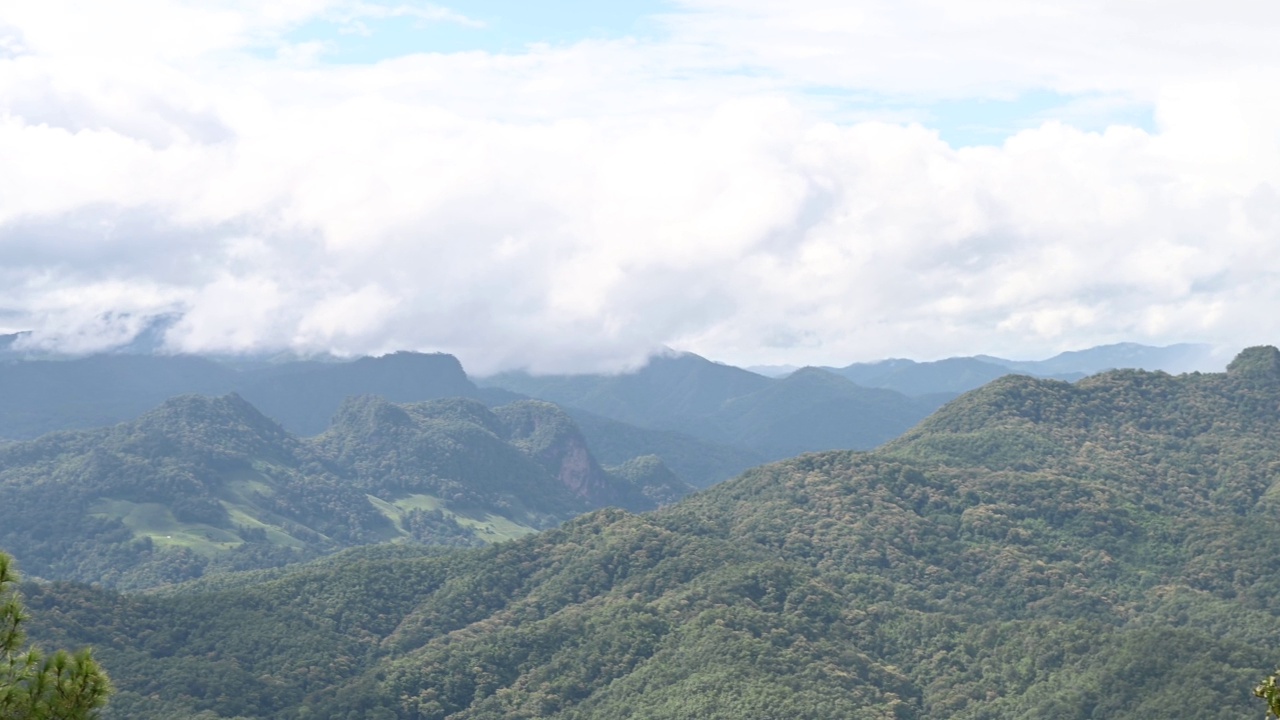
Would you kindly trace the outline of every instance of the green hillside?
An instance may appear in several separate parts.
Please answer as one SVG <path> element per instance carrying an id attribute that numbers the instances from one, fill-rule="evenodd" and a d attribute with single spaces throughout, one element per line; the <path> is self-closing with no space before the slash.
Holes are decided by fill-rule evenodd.
<path id="1" fill-rule="evenodd" d="M 39 637 L 57 647 L 91 643 L 120 688 L 113 717 L 450 718 L 670 719 L 687 718 L 1233 719 L 1261 714 L 1250 690 L 1280 659 L 1280 520 L 1275 486 L 1280 470 L 1280 350 L 1252 347 L 1223 374 L 1106 373 L 1075 384 L 1010 376 L 956 400 L 908 435 L 879 451 L 810 454 L 757 469 L 653 513 L 599 510 L 542 533 L 482 548 L 430 555 L 408 549 L 359 548 L 301 568 L 211 578 L 158 596 L 124 596 L 76 586 L 29 586 Z"/>
<path id="2" fill-rule="evenodd" d="M 650 476 L 609 474 L 597 464 L 573 422 L 554 405 L 527 400 L 492 410 L 473 400 L 459 399 L 397 404 L 373 397 L 350 398 L 339 410 L 331 428 L 317 438 L 297 439 L 235 394 L 219 398 L 188 396 L 173 399 L 136 420 L 99 430 L 55 433 L 36 440 L 0 445 L 0 508 L 4 509 L 0 546 L 19 556 L 30 575 L 136 588 L 184 580 L 210 572 L 275 566 L 303 560 L 349 546 L 397 540 L 467 546 L 514 538 L 551 526 L 590 509 L 610 505 L 643 511 L 685 495 L 692 488 L 654 469 Z"/>

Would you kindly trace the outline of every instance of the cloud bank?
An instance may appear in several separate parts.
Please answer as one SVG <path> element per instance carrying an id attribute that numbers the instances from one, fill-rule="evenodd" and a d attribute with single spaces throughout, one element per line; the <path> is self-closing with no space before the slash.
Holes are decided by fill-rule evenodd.
<path id="1" fill-rule="evenodd" d="M 664 345 L 739 363 L 843 363 L 892 355 L 925 358 L 980 352 L 1029 357 L 1111 341 L 1249 343 L 1274 341 L 1280 321 L 1280 46 L 1280 9 L 1251 3 L 1142 3 L 884 2 L 684 0 L 661 18 L 662 36 L 529 46 L 523 53 L 418 53 L 366 65 L 328 64 L 322 44 L 287 42 L 289 30 L 318 17 L 346 23 L 403 16 L 415 22 L 472 22 L 446 4 L 381 5 L 295 0 L 267 5 L 139 0 L 110 4 L 0 1 L 0 325 L 34 331 L 25 343 L 84 353 L 124 344 L 154 317 L 179 315 L 164 337 L 171 352 L 297 351 L 348 354 L 415 349 L 456 352 L 470 369 L 607 370 L 633 366 Z M 1011 98 L 1037 89 L 1061 93 L 1075 104 L 994 146 L 953 148 L 926 124 L 901 122 L 896 108 L 946 99 Z M 1079 130 L 1070 114 L 1089 104 L 1150 106 L 1156 126 Z M 881 112 L 867 97 L 893 99 Z"/>

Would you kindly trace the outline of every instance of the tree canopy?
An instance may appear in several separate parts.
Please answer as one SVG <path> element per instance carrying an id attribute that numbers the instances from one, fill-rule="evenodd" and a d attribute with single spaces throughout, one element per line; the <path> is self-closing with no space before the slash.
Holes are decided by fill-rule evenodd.
<path id="1" fill-rule="evenodd" d="M 92 658 L 89 650 L 83 650 L 73 655 L 61 650 L 49 655 L 31 647 L 26 647 L 23 625 L 28 618 L 16 589 L 19 577 L 9 556 L 0 552 L 0 718 L 7 720 L 80 720 L 96 716 L 96 710 L 104 705 L 111 691 L 109 680 Z"/>

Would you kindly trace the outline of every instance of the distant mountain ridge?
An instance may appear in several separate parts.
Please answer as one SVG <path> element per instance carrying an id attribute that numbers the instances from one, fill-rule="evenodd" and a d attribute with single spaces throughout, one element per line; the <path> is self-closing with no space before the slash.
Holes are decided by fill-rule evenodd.
<path id="1" fill-rule="evenodd" d="M 322 431 L 344 398 L 352 395 L 380 394 L 396 402 L 456 397 L 487 398 L 467 377 L 455 357 L 442 354 L 399 353 L 347 362 L 296 361 L 239 369 L 203 357 L 136 354 L 97 355 L 67 360 L 27 360 L 0 363 L 0 438 L 29 439 L 50 431 L 103 426 L 134 418 L 172 397 L 194 393 L 212 397 L 236 392 L 296 434 L 309 435 Z"/>
<path id="2" fill-rule="evenodd" d="M 806 368 L 778 380 L 686 353 L 653 356 L 647 364 L 633 372 L 614 375 L 531 376 L 525 373 L 506 373 L 479 380 L 483 386 L 508 390 L 645 428 L 680 432 L 707 441 L 749 451 L 769 461 L 807 452 L 835 449 L 869 449 L 900 435 L 952 396 L 946 394 L 914 399 L 892 390 L 863 387 L 824 369 Z"/>
<path id="3" fill-rule="evenodd" d="M 1016 361 L 985 355 L 958 357 L 926 362 L 898 359 L 823 368 L 865 386 L 897 390 L 911 397 L 940 393 L 960 394 L 1012 373 L 1070 381 L 1112 369 L 1138 369 L 1176 374 L 1195 371 L 1222 371 L 1227 363 L 1212 346 L 1200 344 L 1182 344 L 1158 347 L 1129 343 L 1119 343 L 1081 350 L 1064 352 L 1045 360 L 1033 361 Z"/>

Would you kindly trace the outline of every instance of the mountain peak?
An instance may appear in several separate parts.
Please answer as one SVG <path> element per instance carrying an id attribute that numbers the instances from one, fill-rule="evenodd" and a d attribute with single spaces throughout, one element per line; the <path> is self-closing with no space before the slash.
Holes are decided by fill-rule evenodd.
<path id="1" fill-rule="evenodd" d="M 193 394 L 174 397 L 139 418 L 132 425 L 139 429 L 177 438 L 184 444 L 194 447 L 217 448 L 242 452 L 291 441 L 287 432 L 279 425 L 237 394 L 232 393 L 219 397 L 211 397 Z"/>
<path id="2" fill-rule="evenodd" d="M 1241 351 L 1228 366 L 1227 370 L 1230 375 L 1244 377 L 1280 377 L 1280 350 L 1273 346 L 1254 346 Z"/>

